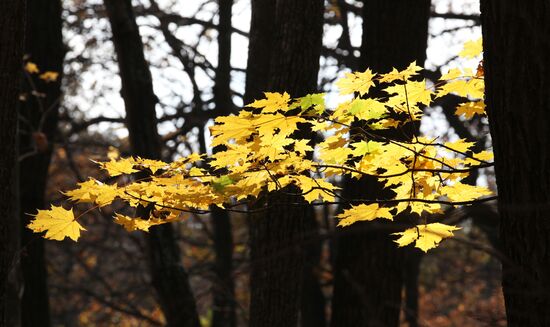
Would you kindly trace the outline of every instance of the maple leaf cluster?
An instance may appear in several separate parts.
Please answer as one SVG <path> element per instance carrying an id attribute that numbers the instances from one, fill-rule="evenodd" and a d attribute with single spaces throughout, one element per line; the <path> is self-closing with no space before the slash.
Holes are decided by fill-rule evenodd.
<path id="1" fill-rule="evenodd" d="M 465 98 L 455 113 L 468 119 L 484 113 L 483 93 L 484 89 L 483 77 L 470 70 L 452 69 L 431 87 L 419 77 L 420 67 L 414 62 L 402 71 L 396 69 L 384 74 L 370 71 L 350 73 L 336 82 L 342 99 L 334 109 L 327 109 L 324 94 L 311 94 L 296 99 L 285 93 L 265 93 L 265 98 L 254 101 L 236 115 L 218 117 L 211 128 L 212 146 L 224 145 L 224 149 L 210 156 L 191 154 L 170 163 L 142 158 L 115 158 L 98 164 L 116 183 L 105 183 L 93 178 L 78 184 L 77 188 L 65 193 L 71 201 L 78 203 L 92 203 L 99 208 L 119 200 L 136 209 L 141 206 L 150 208 L 151 216 L 147 219 L 115 213 L 113 221 L 129 231 L 139 230 L 147 231 L 151 226 L 184 219 L 187 212 L 204 213 L 213 205 L 230 210 L 244 201 L 257 199 L 270 192 L 281 190 L 300 190 L 298 194 L 310 203 L 321 201 L 332 203 L 349 201 L 340 194 L 334 177 L 348 175 L 354 178 L 369 176 L 377 179 L 395 195 L 387 200 L 365 199 L 338 215 L 339 226 L 347 226 L 359 221 L 382 219 L 392 220 L 401 213 L 418 215 L 441 213 L 444 205 L 462 205 L 491 194 L 487 188 L 461 183 L 471 170 L 491 166 L 492 154 L 486 151 L 476 153 L 472 150 L 475 143 L 463 140 L 444 142 L 414 134 L 406 141 L 385 137 L 380 131 L 399 128 L 421 119 L 423 106 L 430 106 L 435 99 L 451 93 Z M 51 210 L 40 210 L 29 227 L 36 232 L 46 231 L 45 238 L 60 240 L 67 236 L 77 241 L 81 228 L 71 211 L 53 206 Z M 419 219 L 418 225 L 398 233 L 397 245 L 402 246 L 412 244 L 424 251 L 435 247 L 442 239 L 452 236 L 457 227 Z M 463 54 L 468 57 L 480 55 L 479 41 L 467 44 Z M 324 134 L 324 140 L 316 145 L 299 131 Z M 373 89 L 377 90 L 376 97 L 369 95 Z"/>

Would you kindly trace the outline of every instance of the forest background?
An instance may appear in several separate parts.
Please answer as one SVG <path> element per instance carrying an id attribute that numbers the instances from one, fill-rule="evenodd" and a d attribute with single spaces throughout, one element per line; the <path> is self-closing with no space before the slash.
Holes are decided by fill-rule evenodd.
<path id="1" fill-rule="evenodd" d="M 119 156 L 139 155 L 172 160 L 192 152 L 209 153 L 208 128 L 216 116 L 231 113 L 271 88 L 294 93 L 328 92 L 328 98 L 335 97 L 333 82 L 346 71 L 366 69 L 365 64 L 382 72 L 394 67 L 403 68 L 411 61 L 425 62 L 424 78 L 436 81 L 448 67 L 473 65 L 456 57 L 464 42 L 480 36 L 479 4 L 472 1 L 416 1 L 412 4 L 334 0 L 323 3 L 286 3 L 286 9 L 273 16 L 269 1 L 248 1 L 137 2 L 107 0 L 103 3 L 91 1 L 68 1 L 43 4 L 29 3 L 25 58 L 21 68 L 23 90 L 20 94 L 20 147 L 21 275 L 15 274 L 18 290 L 22 292 L 21 323 L 27 326 L 153 326 L 166 324 L 176 326 L 239 326 L 274 315 L 301 322 L 301 326 L 346 326 L 348 322 L 375 317 L 381 325 L 466 326 L 506 325 L 501 287 L 500 253 L 496 248 L 497 213 L 494 202 L 448 211 L 446 219 L 463 227 L 456 237 L 425 255 L 414 249 L 399 250 L 398 260 L 376 261 L 394 254 L 379 230 L 341 232 L 333 217 L 338 208 L 330 205 L 316 207 L 314 218 L 308 221 L 303 268 L 284 289 L 304 288 L 301 296 L 281 293 L 274 303 L 295 303 L 279 313 L 250 313 L 251 246 L 246 215 L 214 210 L 210 215 L 194 215 L 182 223 L 152 231 L 149 235 L 140 232 L 128 233 L 111 221 L 109 210 L 91 212 L 83 218 L 90 230 L 77 242 L 47 243 L 24 228 L 30 218 L 27 213 L 59 203 L 65 198 L 59 192 L 90 176 L 102 176 L 91 160 L 102 161 Z M 426 117 L 420 128 L 427 134 L 439 135 L 448 141 L 463 138 L 476 141 L 481 150 L 490 144 L 486 119 L 462 120 L 453 115 L 457 102 L 447 100 L 425 110 Z M 295 63 L 294 69 L 306 72 L 297 77 L 290 72 L 263 70 L 262 61 L 275 61 L 277 43 L 265 41 L 282 35 L 277 26 L 292 26 L 299 35 L 288 52 L 320 59 Z M 155 109 L 161 143 L 137 148 L 127 130 L 128 120 L 156 120 L 141 114 L 151 102 Z M 349 270 L 387 284 L 399 298 L 383 298 L 386 288 L 364 295 L 364 287 L 340 272 Z M 494 173 L 486 169 L 470 181 L 495 188 Z M 335 283 L 344 281 L 355 292 L 334 300 Z M 337 252 L 360 251 L 351 261 L 342 262 Z M 373 295 L 384 303 L 380 309 L 369 301 Z M 274 264 L 292 266 L 292 262 L 275 258 Z M 246 51 L 249 38 L 260 45 Z M 144 145 L 157 137 L 142 136 Z M 365 234 L 376 240 L 364 244 Z M 249 24 L 256 25 L 255 34 L 249 31 Z M 246 59 L 253 49 L 259 52 Z"/>

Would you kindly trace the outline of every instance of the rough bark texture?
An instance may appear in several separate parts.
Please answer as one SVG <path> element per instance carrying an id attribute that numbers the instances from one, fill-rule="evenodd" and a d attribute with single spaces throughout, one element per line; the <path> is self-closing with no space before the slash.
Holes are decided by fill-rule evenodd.
<path id="1" fill-rule="evenodd" d="M 228 212 L 214 206 L 211 209 L 215 256 L 215 272 L 216 278 L 213 291 L 213 310 L 212 327 L 232 327 L 236 325 L 234 283 L 232 274 L 233 238 L 230 217 Z M 216 71 L 214 94 L 215 109 L 218 115 L 229 115 L 233 110 L 234 106 L 230 87 L 231 71 L 230 61 L 231 57 L 231 36 L 232 24 L 231 20 L 233 0 L 218 0 L 219 11 L 218 38 L 218 65 Z"/>
<path id="2" fill-rule="evenodd" d="M 404 251 L 397 248 L 390 236 L 392 226 L 379 222 L 357 223 L 344 229 L 338 239 L 331 327 L 348 326 L 398 326 L 403 282 L 404 258 Z M 429 16 L 430 0 L 400 0 L 396 1 L 374 0 L 365 0 L 363 8 L 363 33 L 359 71 L 369 68 L 377 72 L 389 72 L 392 67 L 403 69 L 414 59 L 421 67 L 426 59 L 427 29 Z M 349 179 L 344 182 L 343 198 L 361 198 L 382 199 L 390 196 L 389 192 L 383 192 L 381 186 L 374 179 L 364 178 L 358 181 Z M 412 133 L 394 130 L 386 132 L 385 136 L 403 138 Z M 414 312 L 415 308 L 409 308 Z"/>
<path id="3" fill-rule="evenodd" d="M 17 265 L 17 252 L 19 248 L 19 225 L 16 190 L 17 162 L 17 106 L 19 78 L 21 74 L 21 69 L 24 41 L 25 7 L 26 2 L 22 0 L 8 0 L 0 2 L 0 137 L 0 180 L 3 184 L 0 188 L 0 320 L 0 327 L 17 326 L 18 314 L 17 304 L 19 300 L 10 288 Z"/>
<path id="4" fill-rule="evenodd" d="M 306 227 L 305 222 L 313 217 L 311 208 L 305 205 L 302 198 L 276 193 L 253 205 L 253 209 L 267 209 L 250 217 L 251 269 L 250 285 L 251 289 L 250 326 L 297 326 L 301 299 L 302 276 L 304 267 L 303 241 Z M 245 103 L 249 103 L 255 98 L 261 98 L 261 91 L 288 91 L 294 98 L 316 91 L 321 47 L 323 0 L 253 0 L 252 5 L 252 16 L 246 86 Z"/>
<path id="5" fill-rule="evenodd" d="M 148 64 L 144 58 L 143 45 L 135 19 L 130 0 L 105 0 L 105 4 L 111 25 L 122 85 L 121 93 L 125 103 L 126 113 L 126 125 L 129 131 L 129 137 L 133 155 L 153 159 L 161 159 L 161 147 L 158 133 L 155 107 L 157 99 L 153 91 L 152 80 Z M 172 225 L 165 224 L 151 228 L 148 239 L 149 245 L 152 282 L 158 294 L 161 307 L 165 315 L 168 327 L 187 326 L 196 327 L 200 326 L 193 295 L 189 283 L 187 274 L 182 264 L 180 250 L 175 238 L 175 234 Z M 142 214 L 147 216 L 147 210 L 143 209 Z"/>
<path id="6" fill-rule="evenodd" d="M 22 303 L 21 321 L 23 326 L 31 327 L 38 326 L 49 327 L 50 317 L 44 250 L 44 239 L 26 228 L 31 218 L 28 214 L 45 208 L 44 198 L 49 166 L 57 127 L 58 111 L 61 95 L 61 81 L 64 50 L 62 40 L 61 1 L 53 1 L 32 1 L 27 5 L 28 21 L 26 32 L 26 42 L 25 53 L 30 61 L 36 64 L 42 72 L 49 71 L 59 72 L 56 82 L 45 82 L 36 75 L 27 74 L 24 84 L 27 100 L 20 103 L 20 115 L 24 117 L 26 122 L 20 128 L 19 154 L 25 158 L 20 163 L 19 185 L 20 189 L 20 211 L 22 249 L 21 264 L 24 285 Z M 34 88 L 45 96 L 38 98 L 31 95 Z"/>
<path id="7" fill-rule="evenodd" d="M 500 227 L 502 251 L 511 263 L 503 265 L 503 289 L 509 326 L 550 326 L 550 214 L 550 162 L 549 158 L 550 130 L 550 105 L 548 93 L 550 89 L 550 3 L 540 0 L 527 2 L 513 1 L 493 1 L 481 0 L 481 7 L 484 44 L 484 60 L 487 108 L 495 157 L 495 168 L 499 198 Z"/>

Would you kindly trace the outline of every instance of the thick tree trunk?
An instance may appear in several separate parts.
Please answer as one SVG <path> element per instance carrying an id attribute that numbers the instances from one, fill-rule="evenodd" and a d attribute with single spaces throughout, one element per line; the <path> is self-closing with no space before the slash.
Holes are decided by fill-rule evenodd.
<path id="1" fill-rule="evenodd" d="M 391 226 L 382 222 L 358 223 L 344 229 L 338 239 L 331 327 L 348 326 L 398 326 L 403 282 L 404 258 L 404 250 L 397 248 L 390 236 Z M 402 69 L 415 59 L 421 67 L 426 59 L 427 32 L 430 4 L 430 0 L 400 0 L 396 1 L 374 0 L 364 0 L 363 13 L 363 32 L 359 71 L 369 68 L 377 72 L 388 72 L 393 68 Z M 349 179 L 344 182 L 343 198 L 382 198 L 390 196 L 374 179 L 364 178 L 358 181 Z M 386 136 L 403 138 L 403 131 L 387 131 Z"/>
<path id="2" fill-rule="evenodd" d="M 323 292 L 319 276 L 323 242 L 319 232 L 319 225 L 312 208 L 310 208 L 305 219 L 304 254 L 305 258 L 304 261 L 302 295 L 300 316 L 301 318 L 301 327 L 323 327 L 327 325 L 326 308 L 327 302 Z"/>
<path id="3" fill-rule="evenodd" d="M 314 219 L 311 207 L 307 206 L 301 197 L 294 197 L 276 193 L 254 205 L 252 209 L 268 208 L 264 211 L 250 216 L 251 272 L 250 282 L 251 292 L 250 326 L 297 326 L 301 299 L 302 277 L 304 266 L 303 244 L 306 220 Z M 294 97 L 302 96 L 316 91 L 322 33 L 323 0 L 254 0 L 252 4 L 252 14 L 245 100 L 246 104 L 259 97 L 262 91 L 287 91 Z M 311 137 L 305 132 L 303 137 Z"/>
<path id="4" fill-rule="evenodd" d="M 25 21 L 26 16 L 25 11 L 26 0 L 8 0 L 0 2 L 0 53 L 0 168 L 0 180 L 2 184 L 0 190 L 0 327 L 18 326 L 18 306 L 19 300 L 17 293 L 12 292 L 13 275 L 17 270 L 19 244 L 19 224 L 17 202 L 17 129 L 18 121 L 17 104 L 19 79 L 21 75 L 21 66 L 23 53 Z"/>
<path id="5" fill-rule="evenodd" d="M 126 114 L 126 121 L 133 155 L 153 159 L 161 159 L 161 147 L 157 127 L 155 108 L 157 99 L 153 91 L 152 80 L 148 64 L 144 57 L 143 46 L 131 4 L 131 0 L 104 0 L 113 33 L 113 40 L 117 56 L 122 84 L 122 96 L 125 102 Z M 151 228 L 149 238 L 150 262 L 152 282 L 158 294 L 161 307 L 166 317 L 167 325 L 171 327 L 182 326 L 196 327 L 200 326 L 193 295 L 189 283 L 187 274 L 182 264 L 180 250 L 175 238 L 175 232 L 169 223 Z M 146 210 L 142 210 L 143 215 L 147 214 Z"/>
<path id="6" fill-rule="evenodd" d="M 44 240 L 25 227 L 30 221 L 29 213 L 35 213 L 37 208 L 45 208 L 44 198 L 49 166 L 57 127 L 58 111 L 61 95 L 61 81 L 64 50 L 62 39 L 61 2 L 55 1 L 32 1 L 27 5 L 28 21 L 26 35 L 26 54 L 31 62 L 37 64 L 41 72 L 50 71 L 59 73 L 56 81 L 46 82 L 34 75 L 28 75 L 24 84 L 27 100 L 20 104 L 20 115 L 24 117 L 26 122 L 20 129 L 20 137 L 19 154 L 25 158 L 20 163 L 19 185 L 20 189 L 20 214 L 23 250 L 21 258 L 21 265 L 24 283 L 21 318 L 22 325 L 27 327 L 42 326 L 46 327 L 50 325 L 50 316 L 44 250 Z M 32 96 L 33 87 L 45 96 L 39 98 Z"/>
<path id="7" fill-rule="evenodd" d="M 481 0 L 481 7 L 484 42 L 484 60 L 487 108 L 495 157 L 495 168 L 499 198 L 501 249 L 510 262 L 503 265 L 503 289 L 509 326 L 550 326 L 550 218 L 550 162 L 549 158 L 550 130 L 550 105 L 548 93 L 550 89 L 550 6 L 547 1 L 540 0 L 527 2 L 513 1 L 495 1 Z"/>
<path id="8" fill-rule="evenodd" d="M 230 217 L 228 212 L 212 205 L 211 210 L 214 241 L 215 261 L 215 273 L 216 277 L 213 288 L 213 312 L 212 327 L 232 327 L 236 326 L 234 283 L 232 273 L 233 259 L 233 241 Z M 218 36 L 218 65 L 216 71 L 214 94 L 215 110 L 218 115 L 227 115 L 233 112 L 234 106 L 230 86 L 231 74 L 230 58 L 231 60 L 232 10 L 233 0 L 218 0 L 219 11 Z"/>

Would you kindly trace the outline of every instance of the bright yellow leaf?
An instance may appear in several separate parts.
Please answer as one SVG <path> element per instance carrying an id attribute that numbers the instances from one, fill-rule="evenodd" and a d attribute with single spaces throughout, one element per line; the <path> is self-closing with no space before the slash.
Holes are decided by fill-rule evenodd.
<path id="1" fill-rule="evenodd" d="M 253 118 L 251 113 L 245 111 L 241 111 L 238 116 L 234 116 L 234 115 L 218 117 L 215 119 L 216 125 L 209 127 L 213 137 L 212 146 L 217 146 L 227 143 L 232 139 L 236 141 L 248 138 L 254 130 L 254 127 L 252 123 Z"/>
<path id="2" fill-rule="evenodd" d="M 393 235 L 400 235 L 399 239 L 395 240 L 399 247 L 405 246 L 415 242 L 415 246 L 425 252 L 426 252 L 430 249 L 435 248 L 440 243 L 442 239 L 450 237 L 454 235 L 453 232 L 460 229 L 459 227 L 447 225 L 440 223 L 433 223 L 429 224 L 421 225 L 408 229 L 403 232 L 393 233 Z"/>
<path id="3" fill-rule="evenodd" d="M 409 79 L 413 76 L 418 75 L 422 68 L 416 64 L 416 61 L 413 61 L 405 70 L 399 71 L 394 67 L 391 72 L 385 74 L 381 74 L 380 82 L 387 82 L 387 83 L 395 81 L 404 81 Z"/>
<path id="4" fill-rule="evenodd" d="M 482 53 L 483 49 L 482 43 L 482 39 L 480 36 L 480 38 L 474 41 L 469 41 L 465 42 L 463 50 L 459 53 L 459 56 L 467 59 L 471 59 L 476 57 L 478 56 Z"/>
<path id="5" fill-rule="evenodd" d="M 129 232 L 137 230 L 148 232 L 150 227 L 169 222 L 162 219 L 158 219 L 152 218 L 147 220 L 139 218 L 134 218 L 117 213 L 116 212 L 114 222 L 124 227 Z"/>
<path id="6" fill-rule="evenodd" d="M 385 104 L 374 99 L 369 98 L 367 99 L 362 99 L 356 98 L 351 102 L 349 112 L 356 117 L 361 120 L 365 120 L 378 119 L 382 118 L 388 113 L 388 109 L 386 108 Z"/>
<path id="7" fill-rule="evenodd" d="M 475 142 L 467 142 L 466 139 L 459 139 L 459 140 L 452 142 L 446 142 L 444 145 L 449 148 L 455 151 L 463 153 L 467 152 L 469 149 L 475 145 Z"/>
<path id="8" fill-rule="evenodd" d="M 462 97 L 470 97 L 474 99 L 478 99 L 483 98 L 484 94 L 484 84 L 483 79 L 473 78 L 468 80 L 458 79 L 452 80 L 442 86 L 438 89 L 436 97 L 441 97 L 450 93 L 456 94 Z"/>
<path id="9" fill-rule="evenodd" d="M 77 241 L 80 236 L 80 231 L 85 229 L 76 221 L 72 210 L 67 210 L 62 207 L 54 206 L 52 205 L 50 210 L 39 210 L 32 221 L 27 227 L 37 233 L 46 231 L 45 238 L 48 239 L 61 241 L 66 237 L 70 237 L 73 241 Z"/>
<path id="10" fill-rule="evenodd" d="M 447 196 L 450 200 L 454 202 L 471 201 L 479 198 L 485 196 L 493 194 L 493 192 L 486 187 L 476 186 L 461 183 L 459 182 L 449 186 L 445 186 L 441 188 L 440 193 Z"/>
<path id="11" fill-rule="evenodd" d="M 464 115 L 466 119 L 471 119 L 475 115 L 485 115 L 485 104 L 483 100 L 479 100 L 481 101 L 474 101 L 470 102 L 462 103 L 457 106 L 455 114 L 458 116 L 463 115 Z"/>
<path id="12" fill-rule="evenodd" d="M 371 221 L 378 218 L 382 218 L 390 220 L 393 220 L 393 216 L 390 212 L 390 208 L 382 207 L 375 203 L 367 205 L 363 204 L 353 206 L 349 209 L 344 210 L 344 212 L 338 215 L 337 218 L 341 219 L 338 224 L 338 226 L 347 226 L 359 221 Z"/>
<path id="13" fill-rule="evenodd" d="M 362 96 L 365 94 L 367 94 L 370 88 L 375 85 L 373 80 L 376 75 L 369 68 L 363 72 L 346 73 L 344 77 L 338 80 L 335 84 L 339 89 L 341 95 L 353 94 L 356 92 Z"/>
<path id="14" fill-rule="evenodd" d="M 259 108 L 263 108 L 262 111 L 264 113 L 273 113 L 279 111 L 277 110 L 288 111 L 289 109 L 289 105 L 290 97 L 288 93 L 284 92 L 283 94 L 275 92 L 265 92 L 266 99 L 257 100 L 246 106 L 248 107 Z"/>
<path id="15" fill-rule="evenodd" d="M 130 174 L 140 171 L 133 168 L 136 162 L 133 158 L 129 157 L 130 158 L 125 158 L 117 160 L 113 160 L 106 162 L 100 162 L 99 165 L 105 170 L 107 170 L 108 174 L 112 177 L 118 176 L 124 174 Z"/>

